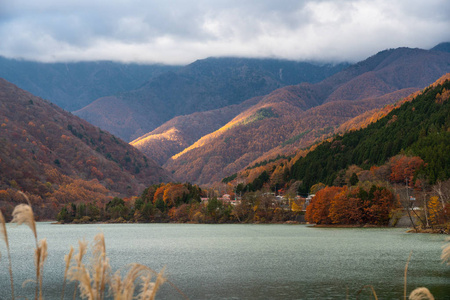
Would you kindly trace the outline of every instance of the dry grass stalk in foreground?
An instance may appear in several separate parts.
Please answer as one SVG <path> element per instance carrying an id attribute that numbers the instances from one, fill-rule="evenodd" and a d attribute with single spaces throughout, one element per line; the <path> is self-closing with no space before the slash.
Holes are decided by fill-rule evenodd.
<path id="1" fill-rule="evenodd" d="M 15 298 L 14 293 L 14 285 L 12 269 L 12 264 L 10 252 L 9 243 L 6 227 L 6 223 L 3 215 L 1 211 L 0 212 L 0 220 L 1 236 L 5 242 L 7 250 L 8 259 L 9 263 L 9 271 L 11 287 L 11 291 L 12 299 L 14 299 Z"/>
<path id="2" fill-rule="evenodd" d="M 144 300 L 151 300 L 155 299 L 156 293 L 162 283 L 164 283 L 165 279 L 162 270 L 159 274 L 147 267 L 143 265 L 137 264 L 132 264 L 126 276 L 122 279 L 118 270 L 112 277 L 112 283 L 111 287 L 116 300 L 127 299 L 132 299 L 136 289 L 135 282 L 140 279 L 141 283 L 141 292 L 137 295 L 137 299 Z M 157 276 L 155 282 L 150 281 L 155 273 Z"/>
<path id="3" fill-rule="evenodd" d="M 72 259 L 73 247 L 66 257 L 66 269 L 64 281 L 67 279 L 74 281 L 78 284 L 77 289 L 80 289 L 81 297 L 91 300 L 100 300 L 105 299 L 107 291 L 116 300 L 129 300 L 134 299 L 147 300 L 151 300 L 155 299 L 156 293 L 160 287 L 166 280 L 163 275 L 163 270 L 159 273 L 145 266 L 138 264 L 132 264 L 126 276 L 122 278 L 119 270 L 111 276 L 111 268 L 106 253 L 105 236 L 101 233 L 95 236 L 92 251 L 92 257 L 89 265 L 85 265 L 82 260 L 87 251 L 87 241 L 79 241 L 79 252 Z M 154 276 L 156 277 L 154 282 L 151 281 Z M 140 286 L 139 292 L 135 289 Z"/>
<path id="4" fill-rule="evenodd" d="M 67 276 L 69 280 L 77 282 L 82 297 L 90 299 L 104 299 L 106 290 L 106 285 L 109 281 L 110 273 L 110 269 L 109 260 L 106 256 L 106 249 L 104 239 L 104 235 L 101 233 L 94 238 L 94 245 L 92 249 L 92 256 L 90 265 L 85 265 L 82 260 L 87 251 L 87 241 L 79 242 L 79 252 L 75 257 L 73 266 L 68 271 Z"/>
<path id="5" fill-rule="evenodd" d="M 74 249 L 72 245 L 69 252 L 70 253 L 64 256 L 65 266 L 64 277 L 62 289 L 61 295 L 61 299 L 64 299 L 64 296 L 67 279 L 67 275 L 70 265 L 70 263 L 73 257 Z"/>
<path id="6" fill-rule="evenodd" d="M 434 297 L 428 289 L 424 287 L 419 287 L 421 288 L 415 288 L 417 289 L 413 290 L 409 296 L 409 300 L 434 300 Z"/>
<path id="7" fill-rule="evenodd" d="M 20 204 L 15 207 L 12 214 L 13 218 L 12 223 L 17 223 L 18 225 L 25 224 L 30 227 L 34 235 L 36 245 L 35 254 L 36 280 L 35 281 L 36 286 L 35 289 L 35 299 L 42 299 L 42 279 L 43 269 L 44 263 L 47 257 L 47 243 L 45 239 L 38 241 L 37 237 L 37 233 L 35 220 L 33 211 L 30 205 L 24 204 Z M 28 197 L 22 193 L 27 200 L 28 202 Z"/>
<path id="8" fill-rule="evenodd" d="M 75 255 L 74 259 L 78 268 L 81 268 L 82 260 L 87 251 L 88 242 L 87 241 L 83 239 L 78 241 L 79 247 L 79 252 Z M 74 291 L 73 298 L 74 299 L 76 298 L 76 294 L 78 289 L 79 284 L 77 281 L 76 286 L 76 287 Z M 64 280 L 66 280 L 68 273 L 67 273 L 64 278 Z M 70 265 L 70 260 L 68 261 L 69 265 Z M 72 249 L 74 247 L 71 247 L 71 251 Z M 67 261 L 66 263 L 66 268 L 67 266 Z"/>
<path id="9" fill-rule="evenodd" d="M 111 268 L 106 253 L 106 247 L 104 235 L 101 233 L 95 236 L 92 251 L 92 257 L 89 265 L 84 264 L 83 259 L 87 252 L 88 244 L 85 240 L 79 241 L 79 251 L 75 256 L 73 247 L 70 248 L 69 254 L 64 257 L 65 263 L 65 268 L 61 299 L 64 299 L 66 283 L 67 279 L 76 282 L 73 299 L 77 298 L 77 290 L 80 290 L 80 297 L 92 300 L 104 300 L 107 292 L 116 300 L 129 300 L 134 299 L 153 300 L 160 286 L 166 280 L 163 275 L 163 271 L 158 273 L 143 265 L 133 264 L 130 269 L 127 275 L 122 279 L 118 271 L 111 277 Z M 43 299 L 43 272 L 44 264 L 48 255 L 46 238 L 38 241 L 35 219 L 33 211 L 30 205 L 26 204 L 21 204 L 16 206 L 12 213 L 13 217 L 12 223 L 25 224 L 30 227 L 33 233 L 36 245 L 34 258 L 36 270 L 36 280 L 25 280 L 24 284 L 33 281 L 36 283 L 35 294 L 35 299 Z M 11 295 L 13 300 L 15 299 L 13 278 L 12 273 L 12 265 L 9 250 L 9 243 L 6 228 L 6 222 L 0 210 L 0 231 L 7 247 L 10 266 Z M 141 286 L 136 298 L 136 287 Z M 151 280 L 154 274 L 156 278 L 153 283 Z M 184 296 L 177 288 L 176 290 Z M 22 195 L 28 200 L 25 194 Z M 140 283 L 136 286 L 136 281 Z"/>
<path id="10" fill-rule="evenodd" d="M 445 263 L 450 266 L 450 238 L 446 238 L 446 245 L 443 246 L 443 250 L 441 255 L 441 259 L 443 263 Z"/>

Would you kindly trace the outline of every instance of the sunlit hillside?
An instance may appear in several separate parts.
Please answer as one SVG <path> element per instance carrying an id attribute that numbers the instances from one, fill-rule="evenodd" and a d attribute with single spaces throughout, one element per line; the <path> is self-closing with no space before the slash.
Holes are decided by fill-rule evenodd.
<path id="1" fill-rule="evenodd" d="M 400 48 L 381 52 L 317 84 L 303 84 L 281 88 L 265 96 L 255 105 L 244 111 L 219 129 L 201 138 L 172 157 L 164 166 L 179 180 L 200 183 L 211 183 L 233 174 L 250 165 L 281 156 L 294 156 L 298 149 L 306 148 L 344 130 L 354 128 L 350 120 L 370 110 L 384 109 L 431 83 L 449 70 L 450 53 L 428 51 L 416 49 Z M 421 69 L 421 73 L 413 73 L 412 69 Z"/>

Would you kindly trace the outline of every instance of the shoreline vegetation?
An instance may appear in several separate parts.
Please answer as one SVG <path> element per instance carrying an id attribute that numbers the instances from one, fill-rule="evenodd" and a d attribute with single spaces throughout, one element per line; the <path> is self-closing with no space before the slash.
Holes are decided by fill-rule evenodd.
<path id="1" fill-rule="evenodd" d="M 83 260 L 88 251 L 88 244 L 86 240 L 79 241 L 78 254 L 72 245 L 69 252 L 64 258 L 65 265 L 61 291 L 61 299 L 65 298 L 67 282 L 75 282 L 73 298 L 79 297 L 83 299 L 97 300 L 105 299 L 107 293 L 115 299 L 128 300 L 134 299 L 145 300 L 154 300 L 161 285 L 167 282 L 185 299 L 189 298 L 164 276 L 164 268 L 159 273 L 146 266 L 136 263 L 131 264 L 125 269 L 129 271 L 122 276 L 120 270 L 113 274 L 106 252 L 106 245 L 103 233 L 95 235 L 92 247 L 90 263 L 85 264 Z M 44 300 L 43 271 L 48 254 L 47 242 L 45 238 L 38 240 L 35 217 L 30 203 L 17 205 L 12 214 L 12 223 L 23 224 L 27 225 L 32 231 L 36 245 L 35 252 L 35 266 L 36 270 L 35 289 L 35 300 Z M 12 263 L 5 218 L 0 210 L 0 234 L 6 245 L 9 265 L 9 274 L 11 285 L 11 300 L 21 298 L 20 293 L 15 288 Z M 406 262 L 404 274 L 404 299 L 417 300 L 434 300 L 434 297 L 426 287 L 419 287 L 413 290 L 407 299 L 407 274 L 409 261 L 412 254 L 412 250 Z M 441 254 L 441 262 L 450 266 L 450 238 L 447 238 Z M 378 299 L 375 289 L 370 285 L 365 285 L 358 291 L 357 296 L 365 289 L 369 289 L 374 299 Z M 317 225 L 320 227 L 327 226 L 337 227 L 341 225 Z M 343 225 L 349 227 L 356 225 Z M 28 200 L 27 195 L 22 195 Z"/>
<path id="2" fill-rule="evenodd" d="M 57 215 L 56 221 L 61 224 L 72 223 L 76 224 L 93 223 L 174 223 L 215 224 L 237 223 L 264 224 L 313 224 L 318 227 L 410 227 L 412 232 L 450 234 L 450 228 L 448 203 L 440 199 L 447 196 L 447 191 L 443 189 L 440 197 L 430 195 L 422 197 L 423 201 L 404 200 L 405 188 L 393 186 L 387 182 L 357 182 L 353 185 L 340 187 L 320 184 L 313 187 L 314 196 L 305 198 L 287 193 L 277 196 L 268 189 L 266 191 L 246 192 L 241 197 L 234 194 L 228 194 L 222 197 L 208 196 L 213 191 L 203 190 L 198 186 L 187 183 L 172 183 L 153 185 L 144 190 L 140 197 L 124 198 L 115 197 L 106 203 L 70 203 L 64 206 Z M 446 181 L 444 187 L 450 186 L 450 181 Z"/>
<path id="3" fill-rule="evenodd" d="M 450 83 L 448 74 L 423 90 L 400 101 L 376 121 L 375 119 L 362 128 L 357 126 L 300 152 L 294 157 L 279 156 L 274 160 L 259 162 L 243 171 L 224 178 L 221 183 L 205 188 L 188 183 L 163 183 L 147 187 L 139 197 L 132 186 L 127 186 L 125 194 L 115 193 L 103 186 L 101 180 L 69 182 L 67 176 L 58 176 L 37 188 L 18 182 L 12 178 L 0 192 L 1 211 L 4 215 L 10 216 L 14 206 L 22 202 L 21 189 L 27 194 L 38 218 L 55 219 L 62 223 L 121 222 L 232 223 L 269 223 L 306 222 L 322 225 L 392 226 L 413 227 L 414 231 L 450 233 L 450 227 Z"/>

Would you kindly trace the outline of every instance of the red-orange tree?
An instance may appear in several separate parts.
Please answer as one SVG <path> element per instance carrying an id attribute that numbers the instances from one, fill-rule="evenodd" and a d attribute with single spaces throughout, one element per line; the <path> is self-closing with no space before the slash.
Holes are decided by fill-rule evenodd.
<path id="1" fill-rule="evenodd" d="M 332 221 L 329 215 L 329 211 L 331 204 L 333 198 L 338 194 L 343 191 L 344 187 L 336 187 L 332 186 L 330 187 L 326 187 L 317 192 L 315 196 L 311 201 L 307 208 L 305 217 L 307 221 L 311 223 L 322 224 L 331 224 Z"/>
<path id="2" fill-rule="evenodd" d="M 412 185 L 415 173 L 419 168 L 423 166 L 424 162 L 421 158 L 417 156 L 413 157 L 409 157 L 402 155 L 398 155 L 392 158 L 388 161 L 391 167 L 390 181 L 397 183 L 404 183 L 407 178 L 409 182 Z"/>
<path id="3" fill-rule="evenodd" d="M 339 188 L 337 187 L 327 187 L 317 193 L 311 204 L 307 207 L 306 216 L 306 221 L 318 224 L 364 224 L 387 225 L 390 217 L 390 212 L 398 206 L 397 199 L 391 191 L 384 187 L 380 187 L 373 185 L 368 191 L 361 187 L 357 187 L 350 190 L 346 187 Z"/>
<path id="4" fill-rule="evenodd" d="M 347 187 L 344 187 L 341 192 L 337 194 L 331 199 L 331 203 L 329 211 L 329 216 L 333 224 L 354 224 L 362 222 L 363 210 L 361 200 L 357 195 L 357 193 L 349 193 Z"/>

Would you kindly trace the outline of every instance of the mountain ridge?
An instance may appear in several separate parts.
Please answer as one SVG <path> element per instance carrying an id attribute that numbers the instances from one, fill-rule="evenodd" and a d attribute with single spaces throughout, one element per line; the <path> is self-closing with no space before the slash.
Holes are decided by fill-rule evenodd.
<path id="1" fill-rule="evenodd" d="M 179 66 L 169 66 L 157 64 L 149 65 L 144 65 L 131 63 L 127 64 L 108 61 L 82 62 L 52 63 L 43 63 L 31 61 L 14 59 L 10 59 L 0 56 L 0 77 L 5 79 L 23 89 L 35 95 L 48 100 L 69 111 L 78 110 L 101 97 L 138 88 L 149 79 L 169 70 L 176 70 L 180 68 Z"/>
<path id="2" fill-rule="evenodd" d="M 330 65 L 332 64 L 319 65 L 310 63 L 286 61 L 273 59 L 217 58 L 210 58 L 197 61 L 175 72 L 168 72 L 154 78 L 138 89 L 106 98 L 100 98 L 82 109 L 75 112 L 75 114 L 100 127 L 111 132 L 128 141 L 132 141 L 149 132 L 176 116 L 190 114 L 195 112 L 212 110 L 239 103 L 251 98 L 264 95 L 282 86 L 305 81 L 317 81 L 342 69 L 347 64 Z M 131 123 L 110 127 L 110 120 L 119 120 L 124 114 L 115 113 L 112 109 L 113 104 L 117 106 L 117 111 L 131 109 L 124 118 L 139 119 L 141 126 Z M 288 69 L 280 75 L 282 68 Z M 112 98 L 119 99 L 112 102 Z"/>
<path id="3" fill-rule="evenodd" d="M 172 180 L 171 176 L 153 161 L 127 143 L 77 117 L 53 104 L 19 88 L 15 85 L 0 78 L 0 190 L 7 199 L 0 198 L 0 202 L 10 199 L 22 199 L 17 194 L 17 189 L 27 193 L 32 203 L 36 204 L 40 216 L 54 219 L 60 205 L 81 200 L 104 201 L 115 195 L 130 196 L 135 195 L 151 184 Z M 11 201 L 5 201 L 4 209 L 13 209 Z"/>
<path id="4" fill-rule="evenodd" d="M 186 180 L 198 183 L 211 183 L 236 172 L 271 150 L 284 144 L 289 144 L 291 148 L 303 148 L 334 133 L 341 124 L 368 110 L 381 107 L 394 102 L 428 85 L 444 74 L 450 71 L 450 57 L 449 53 L 407 48 L 400 48 L 383 51 L 334 75 L 316 84 L 303 84 L 281 88 L 263 97 L 259 103 L 237 117 L 223 128 L 201 139 L 175 156 L 164 165 L 179 180 Z M 245 129 L 251 133 L 243 133 L 243 129 L 231 128 L 231 123 L 239 122 L 236 118 L 245 119 L 247 115 L 269 106 L 278 114 L 280 118 L 267 118 Z M 274 152 L 274 156 L 287 154 L 283 150 Z M 239 140 L 242 149 L 239 150 L 234 140 Z M 216 176 L 211 170 L 220 170 L 221 174 Z M 333 110 L 325 109 L 331 104 L 339 114 Z M 267 141 L 264 145 L 254 139 Z M 304 122 L 300 119 L 309 120 Z M 233 151 L 237 151 L 233 156 Z"/>

